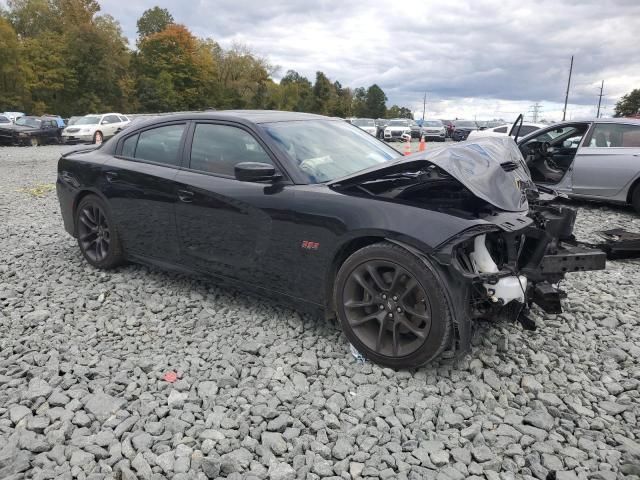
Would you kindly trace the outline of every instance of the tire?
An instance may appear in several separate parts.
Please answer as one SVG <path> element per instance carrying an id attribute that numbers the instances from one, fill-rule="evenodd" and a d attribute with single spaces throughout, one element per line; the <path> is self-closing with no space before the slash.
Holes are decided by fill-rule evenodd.
<path id="1" fill-rule="evenodd" d="M 352 254 L 341 266 L 336 277 L 334 292 L 334 305 L 343 330 L 347 338 L 364 357 L 378 364 L 392 368 L 414 368 L 425 364 L 439 356 L 449 346 L 452 333 L 452 309 L 445 291 L 446 286 L 442 284 L 434 269 L 415 256 L 399 246 L 386 242 L 368 246 Z"/>
<path id="2" fill-rule="evenodd" d="M 33 147 L 36 147 L 40 145 L 39 139 L 36 137 L 31 137 L 29 141 L 29 145 Z"/>
<path id="3" fill-rule="evenodd" d="M 640 183 L 638 183 L 635 187 L 632 193 L 631 198 L 631 204 L 636 211 L 636 212 L 640 214 Z"/>
<path id="4" fill-rule="evenodd" d="M 75 216 L 75 226 L 78 245 L 83 256 L 90 265 L 101 269 L 111 269 L 123 263 L 125 259 L 117 229 L 108 206 L 102 199 L 95 195 L 88 195 L 81 200 L 76 209 Z"/>
<path id="5" fill-rule="evenodd" d="M 98 131 L 96 131 L 94 135 L 93 142 L 93 144 L 98 144 L 98 145 L 103 143 L 104 139 L 102 132 Z"/>

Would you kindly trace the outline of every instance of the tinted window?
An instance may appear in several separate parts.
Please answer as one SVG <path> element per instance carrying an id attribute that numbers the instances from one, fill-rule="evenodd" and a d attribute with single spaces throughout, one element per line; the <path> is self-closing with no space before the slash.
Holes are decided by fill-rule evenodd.
<path id="1" fill-rule="evenodd" d="M 116 115 L 108 115 L 103 119 L 105 120 L 109 123 L 118 123 L 121 121 L 119 117 Z"/>
<path id="2" fill-rule="evenodd" d="M 121 122 L 128 122 L 129 120 L 126 116 L 122 115 L 117 118 L 119 118 Z"/>
<path id="3" fill-rule="evenodd" d="M 139 135 L 135 135 L 124 140 L 121 153 L 122 156 L 133 158 L 135 153 L 136 146 L 138 139 Z"/>
<path id="4" fill-rule="evenodd" d="M 0 123 L 8 123 L 12 122 L 8 118 L 4 116 L 0 116 Z"/>
<path id="5" fill-rule="evenodd" d="M 507 133 L 507 128 L 505 125 L 504 127 L 496 128 L 495 127 L 494 132 L 499 133 Z M 521 133 L 522 136 L 524 129 L 524 127 L 523 126 L 520 133 Z"/>
<path id="6" fill-rule="evenodd" d="M 640 126 L 619 124 L 596 124 L 588 147 L 613 148 L 619 147 L 626 148 L 640 148 Z"/>
<path id="7" fill-rule="evenodd" d="M 135 152 L 135 158 L 173 165 L 179 165 L 178 153 L 183 132 L 185 128 L 184 124 L 172 125 L 155 128 L 140 133 L 139 138 Z"/>
<path id="8" fill-rule="evenodd" d="M 204 124 L 198 124 L 195 129 L 191 151 L 190 168 L 206 172 L 234 176 L 234 168 L 236 164 L 243 162 L 256 162 L 272 164 L 271 159 L 256 140 L 247 132 L 239 128 L 224 125 Z"/>

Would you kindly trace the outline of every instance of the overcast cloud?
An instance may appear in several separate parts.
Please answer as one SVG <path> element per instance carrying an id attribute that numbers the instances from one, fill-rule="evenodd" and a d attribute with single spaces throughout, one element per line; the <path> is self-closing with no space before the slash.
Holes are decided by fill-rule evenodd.
<path id="1" fill-rule="evenodd" d="M 534 101 L 542 102 L 542 118 L 557 119 L 561 116 L 570 58 L 575 54 L 574 73 L 570 95 L 570 116 L 594 115 L 600 81 L 605 79 L 605 114 L 612 114 L 616 99 L 634 88 L 640 88 L 640 50 L 638 46 L 640 0 L 458 0 L 451 2 L 434 1 L 318 0 L 314 2 L 273 0 L 200 0 L 196 1 L 142 0 L 100 0 L 103 11 L 117 17 L 132 45 L 136 35 L 136 20 L 144 10 L 157 4 L 170 10 L 177 22 L 184 24 L 199 36 L 212 38 L 227 48 L 235 41 L 245 44 L 280 68 L 279 76 L 293 68 L 313 81 L 317 69 L 323 71 L 332 79 L 351 87 L 379 84 L 387 94 L 390 104 L 406 105 L 421 111 L 423 92 L 428 89 L 428 116 L 444 117 L 513 118 L 519 112 L 526 112 Z"/>

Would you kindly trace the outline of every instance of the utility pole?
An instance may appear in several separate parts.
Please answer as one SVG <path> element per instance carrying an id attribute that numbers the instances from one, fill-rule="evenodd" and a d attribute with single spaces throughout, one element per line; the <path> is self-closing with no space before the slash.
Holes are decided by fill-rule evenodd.
<path id="1" fill-rule="evenodd" d="M 604 80 L 602 80 L 600 91 L 596 118 L 600 118 L 601 102 L 603 96 L 603 92 Z"/>
<path id="2" fill-rule="evenodd" d="M 569 93 L 571 80 L 573 64 L 573 62 L 574 58 L 572 54 L 571 59 L 570 68 L 567 86 L 566 92 L 565 99 L 563 114 L 563 121 L 565 120 Z"/>
<path id="3" fill-rule="evenodd" d="M 537 123 L 539 114 L 540 113 L 541 105 L 538 101 L 535 104 L 531 106 L 532 118 L 533 123 Z"/>
<path id="4" fill-rule="evenodd" d="M 425 119 L 426 104 L 427 92 L 425 89 L 423 100 L 423 106 L 422 119 L 423 124 Z"/>

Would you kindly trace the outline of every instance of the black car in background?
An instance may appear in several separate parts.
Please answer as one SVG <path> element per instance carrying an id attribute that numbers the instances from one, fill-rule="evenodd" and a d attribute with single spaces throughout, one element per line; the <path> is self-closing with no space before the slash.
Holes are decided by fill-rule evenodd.
<path id="1" fill-rule="evenodd" d="M 454 125 L 452 121 L 451 120 L 447 120 L 441 119 L 441 121 L 444 125 L 446 130 L 446 136 L 447 138 L 451 138 L 454 129 Z"/>
<path id="2" fill-rule="evenodd" d="M 0 144 L 5 145 L 27 145 L 36 146 L 51 143 L 60 143 L 62 128 L 59 127 L 57 119 L 53 117 L 46 117 L 24 116 L 18 118 L 13 125 L 0 125 Z"/>
<path id="3" fill-rule="evenodd" d="M 455 141 L 462 141 L 466 140 L 470 132 L 478 129 L 476 122 L 468 120 L 454 120 L 454 129 L 451 138 Z"/>
<path id="4" fill-rule="evenodd" d="M 473 319 L 509 315 L 520 320 L 532 302 L 555 314 L 561 309 L 557 285 L 567 272 L 604 268 L 604 253 L 570 247 L 575 210 L 541 203 L 519 151 L 510 138 L 490 138 L 400 157 L 398 151 L 343 120 L 302 113 L 267 111 L 232 111 L 209 113 L 170 115 L 133 125 L 99 147 L 63 154 L 58 163 L 57 192 L 65 229 L 76 238 L 85 261 L 98 268 L 112 268 L 127 260 L 211 276 L 243 289 L 283 299 L 305 309 L 319 309 L 339 319 L 347 339 L 370 360 L 395 368 L 419 366 L 444 352 L 469 349 Z"/>

